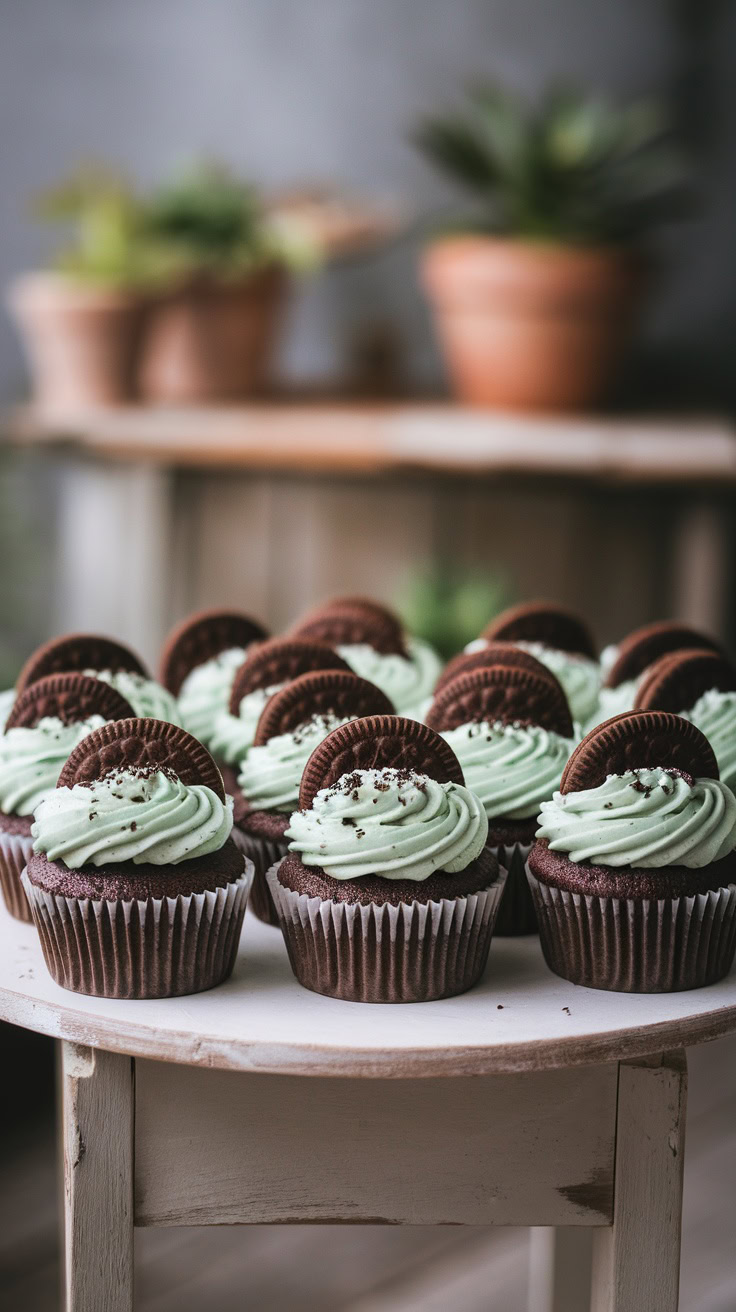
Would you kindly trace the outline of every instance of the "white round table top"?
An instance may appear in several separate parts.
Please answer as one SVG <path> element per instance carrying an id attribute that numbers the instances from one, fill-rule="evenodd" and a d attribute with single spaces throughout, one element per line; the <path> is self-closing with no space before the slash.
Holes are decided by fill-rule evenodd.
<path id="1" fill-rule="evenodd" d="M 164 1000 L 118 1001 L 82 996 L 56 987 L 47 973 L 34 927 L 15 921 L 0 906 L 0 1019 L 59 1038 L 136 1056 L 225 1069 L 320 1076 L 413 1077 L 485 1074 L 547 1069 L 625 1059 L 689 1046 L 736 1031 L 736 972 L 717 985 L 695 991 L 664 995 L 611 994 L 571 985 L 548 971 L 537 938 L 494 939 L 484 980 L 466 995 L 437 1002 L 402 1005 L 352 1004 L 320 996 L 301 988 L 291 973 L 281 934 L 247 913 L 235 970 L 229 982 L 206 993 Z"/>

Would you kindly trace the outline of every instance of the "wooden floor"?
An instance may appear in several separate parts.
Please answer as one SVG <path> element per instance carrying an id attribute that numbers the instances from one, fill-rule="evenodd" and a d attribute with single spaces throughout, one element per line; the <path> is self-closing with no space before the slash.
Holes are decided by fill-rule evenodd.
<path id="1" fill-rule="evenodd" d="M 318 1312 L 486 1312 L 522 1312 L 525 1306 L 527 1231 L 516 1230 L 298 1226 L 139 1231 L 136 1238 L 137 1312 Z M 736 1039 L 728 1039 L 691 1053 L 681 1312 L 736 1312 L 736 1247 L 733 1242 L 736 1201 Z M 55 1312 L 58 1308 L 58 1255 L 54 1135 L 51 1115 L 45 1112 L 0 1142 L 0 1312 Z"/>

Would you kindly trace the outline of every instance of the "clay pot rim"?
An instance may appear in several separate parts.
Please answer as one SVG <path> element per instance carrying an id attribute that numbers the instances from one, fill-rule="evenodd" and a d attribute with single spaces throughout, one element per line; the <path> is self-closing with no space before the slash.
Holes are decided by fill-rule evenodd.
<path id="1" fill-rule="evenodd" d="M 114 308 L 127 309 L 139 306 L 148 297 L 145 291 L 131 284 L 119 284 L 90 281 L 57 270 L 33 270 L 18 275 L 7 285 L 6 302 L 11 308 L 33 309 L 65 305 L 82 308 Z"/>
<path id="2" fill-rule="evenodd" d="M 439 234 L 426 240 L 421 248 L 424 259 L 439 251 L 460 253 L 464 251 L 481 253 L 487 251 L 540 260 L 557 259 L 567 259 L 571 262 L 588 261 L 600 261 L 644 265 L 648 262 L 638 247 L 630 245 L 610 243 L 573 243 L 559 240 L 467 231 L 455 233 Z"/>

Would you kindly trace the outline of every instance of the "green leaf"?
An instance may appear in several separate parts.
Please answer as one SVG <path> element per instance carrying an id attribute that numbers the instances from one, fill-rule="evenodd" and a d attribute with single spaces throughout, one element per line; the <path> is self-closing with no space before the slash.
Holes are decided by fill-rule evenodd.
<path id="1" fill-rule="evenodd" d="M 418 128 L 414 137 L 415 143 L 426 156 L 461 183 L 475 190 L 486 190 L 497 182 L 499 176 L 497 166 L 473 127 L 459 119 L 447 118 L 443 119 L 426 119 Z"/>

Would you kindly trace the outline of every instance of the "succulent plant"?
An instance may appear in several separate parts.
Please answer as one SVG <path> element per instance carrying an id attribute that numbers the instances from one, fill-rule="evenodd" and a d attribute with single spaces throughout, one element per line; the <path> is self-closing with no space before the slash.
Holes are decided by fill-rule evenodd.
<path id="1" fill-rule="evenodd" d="M 476 637 L 493 616 L 505 608 L 514 597 L 509 581 L 500 570 L 475 571 L 457 568 L 445 563 L 427 566 L 411 576 L 398 600 L 397 607 L 408 629 L 428 642 L 446 659 L 455 654 Z"/>
<path id="2" fill-rule="evenodd" d="M 62 225 L 70 229 L 70 239 L 57 253 L 54 260 L 55 267 L 79 280 L 114 285 L 132 285 L 145 279 L 139 207 L 131 188 L 118 176 L 102 168 L 87 167 L 79 169 L 62 182 L 40 194 L 33 205 L 35 216 L 45 222 Z"/>
<path id="3" fill-rule="evenodd" d="M 201 164 L 156 188 L 149 197 L 141 199 L 125 181 L 102 167 L 83 167 L 37 198 L 33 209 L 40 220 L 68 227 L 71 237 L 55 256 L 54 266 L 78 280 L 123 286 L 157 287 L 190 276 L 238 277 L 269 264 L 307 269 L 316 262 L 316 254 L 297 225 L 278 221 L 263 211 L 255 187 L 239 180 L 220 165 Z"/>
<path id="4" fill-rule="evenodd" d="M 293 267 L 310 264 L 310 257 L 285 228 L 277 228 L 263 208 L 255 187 L 237 178 L 224 167 L 213 163 L 200 163 L 158 188 L 145 205 L 143 214 L 145 234 L 162 267 L 168 274 L 207 275 L 223 278 L 237 277 L 268 264 L 279 264 Z"/>
<path id="5" fill-rule="evenodd" d="M 426 156 L 475 197 L 474 210 L 453 227 L 572 244 L 634 244 L 656 224 L 678 214 L 689 199 L 686 170 L 660 106 L 646 100 L 620 108 L 576 89 L 548 89 L 533 106 L 501 87 L 485 85 L 468 92 L 466 113 L 425 118 L 415 134 L 415 142 Z"/>

